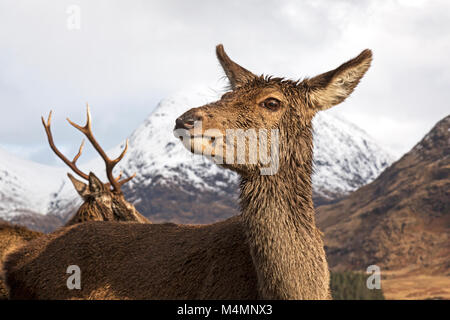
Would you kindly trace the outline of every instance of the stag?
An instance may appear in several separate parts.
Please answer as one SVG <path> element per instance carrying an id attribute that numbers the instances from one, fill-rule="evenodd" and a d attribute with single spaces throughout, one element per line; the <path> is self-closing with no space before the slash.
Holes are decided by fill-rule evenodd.
<path id="1" fill-rule="evenodd" d="M 126 140 L 125 147 L 119 156 L 112 160 L 106 153 L 95 138 L 92 131 L 91 117 L 89 105 L 87 105 L 87 118 L 85 126 L 81 126 L 67 119 L 70 124 L 84 134 L 88 140 L 104 161 L 106 169 L 106 175 L 109 182 L 104 183 L 92 172 L 86 174 L 77 167 L 76 163 L 82 153 L 85 139 L 83 139 L 78 152 L 71 161 L 59 151 L 55 144 L 51 130 L 51 121 L 52 111 L 50 111 L 47 121 L 41 118 L 48 140 L 49 145 L 56 155 L 75 173 L 80 177 L 86 180 L 88 184 L 76 179 L 72 174 L 68 173 L 68 176 L 78 193 L 84 201 L 73 217 L 66 224 L 66 226 L 87 221 L 135 221 L 141 223 L 150 223 L 143 215 L 138 212 L 134 206 L 125 200 L 121 187 L 126 183 L 135 177 L 136 173 L 127 178 L 122 179 L 122 172 L 115 178 L 113 172 L 114 167 L 122 160 L 128 149 L 128 140 Z"/>
<path id="2" fill-rule="evenodd" d="M 127 151 L 128 147 L 128 140 L 124 149 L 117 159 L 110 159 L 95 138 L 92 132 L 90 111 L 87 105 L 87 121 L 85 126 L 80 126 L 67 119 L 69 123 L 79 130 L 89 139 L 96 151 L 100 154 L 106 165 L 106 171 L 109 182 L 104 184 L 93 172 L 86 174 L 77 167 L 76 163 L 82 154 L 84 143 L 83 139 L 78 152 L 71 161 L 63 155 L 55 145 L 51 129 L 51 119 L 52 113 L 51 111 L 46 122 L 42 116 L 42 122 L 51 148 L 60 159 L 79 176 L 89 182 L 87 184 L 75 178 L 72 174 L 68 173 L 68 176 L 76 190 L 83 200 L 82 204 L 71 218 L 66 222 L 65 227 L 88 221 L 113 221 L 128 222 L 149 223 L 151 222 L 138 212 L 134 206 L 125 199 L 121 187 L 127 182 L 134 178 L 136 174 L 121 180 L 122 172 L 116 177 L 113 176 L 113 169 L 122 159 Z M 0 266 L 3 265 L 4 259 L 8 252 L 12 251 L 32 240 L 43 236 L 43 233 L 36 231 L 32 231 L 22 226 L 18 226 L 4 222 L 0 224 Z M 3 277 L 0 272 L 0 299 L 7 299 L 7 295 Z"/>

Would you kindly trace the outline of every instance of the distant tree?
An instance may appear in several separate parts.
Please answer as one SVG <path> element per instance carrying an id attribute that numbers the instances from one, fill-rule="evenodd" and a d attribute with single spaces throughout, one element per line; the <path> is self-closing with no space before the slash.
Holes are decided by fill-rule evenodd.
<path id="1" fill-rule="evenodd" d="M 366 283 L 368 275 L 360 272 L 344 271 L 346 272 L 331 272 L 330 283 L 332 298 L 335 300 L 385 300 L 384 295 L 381 289 L 368 289 Z"/>

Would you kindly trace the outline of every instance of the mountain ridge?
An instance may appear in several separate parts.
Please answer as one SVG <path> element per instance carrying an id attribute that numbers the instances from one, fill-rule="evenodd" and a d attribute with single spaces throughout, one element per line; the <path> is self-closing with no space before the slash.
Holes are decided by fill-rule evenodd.
<path id="1" fill-rule="evenodd" d="M 450 275 L 450 250 L 448 246 L 450 229 L 450 116 L 447 116 L 436 124 L 411 150 L 385 170 L 378 178 L 335 203 L 319 207 L 317 211 L 317 223 L 325 235 L 325 243 L 330 267 L 334 269 L 350 269 L 365 270 L 370 264 L 375 264 L 387 270 L 395 270 L 408 267 L 433 274 Z"/>

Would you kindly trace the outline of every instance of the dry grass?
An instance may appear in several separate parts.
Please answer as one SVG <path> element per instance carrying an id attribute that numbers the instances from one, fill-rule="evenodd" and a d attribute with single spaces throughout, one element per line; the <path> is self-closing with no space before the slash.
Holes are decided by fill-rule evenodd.
<path id="1" fill-rule="evenodd" d="M 430 275 L 407 269 L 399 269 L 401 270 L 389 271 L 383 271 L 382 288 L 386 299 L 393 300 L 412 300 L 435 299 L 450 299 L 450 276 L 442 275 Z"/>

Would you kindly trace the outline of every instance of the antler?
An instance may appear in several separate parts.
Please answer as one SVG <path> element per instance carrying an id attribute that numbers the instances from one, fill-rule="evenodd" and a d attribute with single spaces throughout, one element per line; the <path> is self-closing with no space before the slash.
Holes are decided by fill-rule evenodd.
<path id="1" fill-rule="evenodd" d="M 78 175 L 83 178 L 87 180 L 89 179 L 89 176 L 83 172 L 76 166 L 76 162 L 81 155 L 84 145 L 84 138 L 80 146 L 78 154 L 74 157 L 72 161 L 68 160 L 57 148 L 54 143 L 53 137 L 51 131 L 51 121 L 52 111 L 50 111 L 48 118 L 47 123 L 45 122 L 44 117 L 41 117 L 42 122 L 44 126 L 47 136 L 49 144 L 51 148 L 60 159 L 65 163 Z"/>
<path id="2" fill-rule="evenodd" d="M 112 186 L 114 191 L 121 192 L 121 186 L 135 177 L 136 173 L 129 177 L 122 180 L 120 180 L 122 176 L 122 171 L 116 179 L 113 175 L 113 168 L 122 160 L 128 149 L 128 140 L 127 138 L 125 147 L 121 154 L 115 159 L 110 159 L 94 137 L 92 131 L 89 105 L 87 103 L 87 120 L 85 126 L 81 126 L 73 122 L 67 118 L 67 121 L 86 136 L 95 149 L 100 155 L 104 161 L 106 166 L 106 171 L 109 182 L 107 185 Z M 84 144 L 84 139 L 78 153 L 71 162 L 55 147 L 50 129 L 51 111 L 49 117 L 47 124 L 45 124 L 43 117 L 42 120 L 48 137 L 49 143 L 53 151 L 77 174 L 85 179 L 90 177 L 77 168 L 75 164 L 81 154 Z"/>

